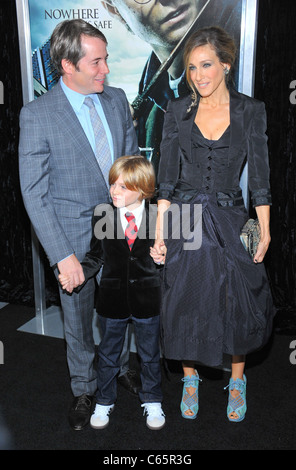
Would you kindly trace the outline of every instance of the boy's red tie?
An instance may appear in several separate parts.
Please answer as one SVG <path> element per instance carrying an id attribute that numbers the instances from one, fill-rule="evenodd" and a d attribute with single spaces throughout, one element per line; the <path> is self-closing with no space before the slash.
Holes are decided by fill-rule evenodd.
<path id="1" fill-rule="evenodd" d="M 131 250 L 135 240 L 137 236 L 137 231 L 138 231 L 137 227 L 135 223 L 135 217 L 132 213 L 128 212 L 125 215 L 126 218 L 128 222 L 128 224 L 125 231 L 125 238 L 129 246 L 130 250 Z"/>

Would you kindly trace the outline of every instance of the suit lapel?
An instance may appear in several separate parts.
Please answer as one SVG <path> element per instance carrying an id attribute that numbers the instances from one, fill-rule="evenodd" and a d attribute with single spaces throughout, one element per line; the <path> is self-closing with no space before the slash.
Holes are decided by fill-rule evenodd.
<path id="1" fill-rule="evenodd" d="M 65 139 L 67 135 L 78 151 L 86 161 L 86 168 L 92 173 L 92 177 L 96 178 L 101 185 L 104 179 L 94 153 L 86 135 L 73 109 L 61 88 L 59 83 L 55 87 L 58 106 L 57 104 L 57 111 L 53 117 L 56 121 L 59 128 L 65 132 Z"/>
<path id="2" fill-rule="evenodd" d="M 244 135 L 243 111 L 244 105 L 239 93 L 232 89 L 230 89 L 230 137 L 229 158 L 238 151 L 242 144 Z M 184 104 L 182 110 L 182 115 L 180 123 L 180 129 L 179 136 L 181 149 L 186 155 L 189 161 L 192 161 L 191 153 L 191 138 L 194 121 L 199 103 L 199 98 L 196 106 L 193 106 L 188 113 L 187 110 L 191 101 L 191 96 L 184 100 Z"/>
<path id="3" fill-rule="evenodd" d="M 127 247 L 127 243 L 125 239 L 125 235 L 123 229 L 120 216 L 120 210 L 118 210 L 115 206 L 114 209 L 114 238 L 118 240 L 122 240 Z"/>
<path id="4" fill-rule="evenodd" d="M 120 155 L 120 151 L 118 145 L 117 131 L 116 120 L 116 107 L 113 99 L 108 95 L 106 91 L 105 91 L 99 95 L 99 99 L 103 108 L 106 119 L 112 136 L 113 145 L 114 153 L 114 158 L 115 160 L 117 155 Z"/>
<path id="5" fill-rule="evenodd" d="M 138 245 L 141 240 L 154 240 L 155 238 L 156 223 L 157 213 L 157 204 L 150 204 L 146 201 L 141 222 L 140 227 L 138 227 L 138 233 L 133 246 L 132 250 Z"/>
<path id="6" fill-rule="evenodd" d="M 196 113 L 197 111 L 198 105 L 192 107 L 188 113 L 188 109 L 192 101 L 191 95 L 184 99 L 183 104 L 182 111 L 182 115 L 180 123 L 180 128 L 179 137 L 180 147 L 182 151 L 187 157 L 190 162 L 192 161 L 191 150 L 192 146 L 191 141 L 192 130 Z"/>
<path id="7" fill-rule="evenodd" d="M 230 136 L 229 159 L 234 154 L 238 154 L 238 150 L 241 146 L 243 141 L 244 135 L 244 125 L 243 118 L 244 114 L 243 109 L 244 111 L 244 106 L 243 101 L 238 93 L 234 89 L 230 89 Z"/>
<path id="8" fill-rule="evenodd" d="M 140 226 L 138 228 L 138 232 L 131 251 L 138 245 L 141 240 L 155 239 L 156 218 L 157 212 L 157 206 L 146 203 L 144 209 Z M 114 238 L 121 241 L 123 243 L 127 250 L 129 250 L 128 244 L 125 239 L 125 235 L 122 226 L 120 218 L 120 211 L 116 208 L 114 208 Z"/>

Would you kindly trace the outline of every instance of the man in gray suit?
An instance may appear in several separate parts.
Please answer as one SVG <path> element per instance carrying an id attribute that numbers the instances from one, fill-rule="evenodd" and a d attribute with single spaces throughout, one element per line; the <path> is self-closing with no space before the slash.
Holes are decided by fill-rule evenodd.
<path id="1" fill-rule="evenodd" d="M 109 169 L 114 160 L 123 155 L 138 154 L 139 150 L 128 102 L 123 90 L 104 85 L 106 76 L 109 72 L 107 61 L 107 42 L 105 37 L 98 29 L 81 20 L 70 20 L 58 24 L 51 37 L 51 57 L 61 76 L 59 83 L 44 95 L 23 107 L 20 117 L 20 133 L 19 158 L 21 187 L 25 205 L 35 231 L 49 259 L 50 265 L 58 271 L 71 277 L 73 288 L 85 281 L 80 262 L 89 249 L 92 231 L 91 222 L 94 208 L 98 204 L 110 201 L 105 165 Z M 95 351 L 92 328 L 95 282 L 92 278 L 78 295 L 69 295 L 60 289 L 60 295 L 64 316 L 64 328 L 67 347 L 67 357 L 74 400 L 69 413 L 69 422 L 74 429 L 79 430 L 86 426 L 90 419 L 92 397 L 96 389 L 96 376 L 93 366 Z M 90 97 L 95 107 L 96 124 L 100 124 L 100 130 L 94 129 L 89 104 L 84 103 L 86 97 Z M 105 148 L 97 150 L 105 138 Z"/>

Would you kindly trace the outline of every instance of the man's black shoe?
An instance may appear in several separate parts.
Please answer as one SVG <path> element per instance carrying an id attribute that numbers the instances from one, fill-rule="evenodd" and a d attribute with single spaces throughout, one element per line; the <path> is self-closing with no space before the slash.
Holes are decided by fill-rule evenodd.
<path id="1" fill-rule="evenodd" d="M 138 393 L 141 387 L 141 383 L 140 378 L 136 372 L 132 370 L 128 370 L 125 374 L 118 377 L 118 383 L 122 386 L 129 392 L 134 395 L 138 395 Z"/>
<path id="2" fill-rule="evenodd" d="M 93 397 L 85 394 L 74 398 L 72 405 L 69 411 L 69 423 L 71 427 L 75 430 L 80 430 L 84 428 L 89 423 L 91 415 L 92 409 L 92 403 Z"/>

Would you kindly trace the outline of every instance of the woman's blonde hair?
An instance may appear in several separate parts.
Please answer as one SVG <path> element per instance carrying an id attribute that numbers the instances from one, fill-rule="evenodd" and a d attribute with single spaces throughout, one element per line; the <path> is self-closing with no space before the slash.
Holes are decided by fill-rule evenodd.
<path id="1" fill-rule="evenodd" d="M 218 26 L 210 26 L 198 30 L 191 35 L 185 44 L 183 57 L 187 82 L 192 92 L 193 101 L 192 105 L 196 104 L 198 93 L 190 77 L 189 61 L 192 51 L 198 47 L 207 45 L 210 45 L 215 52 L 220 62 L 231 65 L 230 66 L 229 74 L 225 75 L 226 84 L 228 85 L 233 75 L 233 70 L 236 58 L 237 47 L 234 40 L 225 30 Z"/>
<path id="2" fill-rule="evenodd" d="M 114 161 L 109 173 L 109 184 L 112 185 L 118 178 L 121 175 L 128 190 L 140 192 L 142 199 L 151 199 L 155 193 L 155 187 L 156 181 L 154 169 L 152 163 L 139 154 L 134 156 L 123 156 Z"/>

